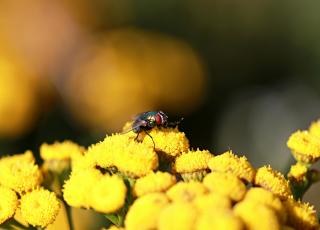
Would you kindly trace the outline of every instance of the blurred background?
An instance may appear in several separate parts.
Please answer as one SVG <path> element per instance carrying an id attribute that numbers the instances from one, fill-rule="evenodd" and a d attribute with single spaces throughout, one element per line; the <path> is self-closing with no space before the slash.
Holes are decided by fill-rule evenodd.
<path id="1" fill-rule="evenodd" d="M 27 148 L 38 154 L 38 146 L 43 142 L 70 139 L 87 146 L 101 139 L 108 133 L 119 132 L 125 122 L 131 119 L 134 114 L 149 110 L 164 110 L 172 121 L 185 117 L 180 129 L 188 135 L 192 147 L 206 148 L 216 154 L 231 149 L 236 153 L 246 155 L 256 168 L 268 163 L 285 174 L 293 160 L 286 146 L 287 137 L 295 130 L 308 128 L 311 121 L 320 118 L 320 24 L 319 3 L 311 1 L 298 2 L 274 1 L 253 1 L 163 0 L 148 1 L 104 0 L 55 0 L 0 0 L 0 155 L 23 152 Z M 305 199 L 315 204 L 320 211 L 320 202 L 316 197 L 320 185 L 311 187 Z"/>

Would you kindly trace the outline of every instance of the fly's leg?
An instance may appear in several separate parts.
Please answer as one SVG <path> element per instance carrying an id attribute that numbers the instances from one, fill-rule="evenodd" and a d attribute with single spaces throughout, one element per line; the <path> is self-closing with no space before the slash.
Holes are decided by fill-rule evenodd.
<path id="1" fill-rule="evenodd" d="M 151 139 L 153 143 L 154 147 L 155 150 L 155 143 L 151 135 L 145 130 L 144 131 Z"/>
<path id="2" fill-rule="evenodd" d="M 180 118 L 180 120 L 173 122 L 169 122 L 167 125 L 167 127 L 172 127 L 173 128 L 177 126 L 179 124 L 185 119 L 183 118 L 184 117 Z"/>
<path id="3" fill-rule="evenodd" d="M 135 137 L 134 141 L 137 141 L 139 136 L 140 132 L 138 132 L 136 137 Z"/>

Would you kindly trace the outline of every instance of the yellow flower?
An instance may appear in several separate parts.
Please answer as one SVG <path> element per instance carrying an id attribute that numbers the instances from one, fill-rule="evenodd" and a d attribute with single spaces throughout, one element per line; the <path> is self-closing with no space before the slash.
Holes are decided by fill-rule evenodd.
<path id="1" fill-rule="evenodd" d="M 206 173 L 206 171 L 208 168 L 208 164 L 209 160 L 213 157 L 213 154 L 206 150 L 200 151 L 201 150 L 192 151 L 194 150 L 190 150 L 186 153 L 184 153 L 179 156 L 175 159 L 174 168 L 175 171 L 181 174 L 181 175 L 185 181 L 192 180 L 196 180 L 201 181 L 203 177 Z"/>
<path id="2" fill-rule="evenodd" d="M 195 182 L 191 181 L 192 182 L 180 182 L 171 187 L 167 192 L 168 197 L 173 201 L 177 202 L 178 201 L 187 202 L 192 201 L 197 197 L 207 193 L 207 189 L 206 188 L 203 184 L 199 182 Z"/>
<path id="3" fill-rule="evenodd" d="M 106 168 L 113 166 L 113 157 L 110 151 L 106 151 L 105 144 L 104 142 L 99 142 L 89 147 L 87 151 L 85 152 L 83 156 L 79 157 L 77 161 L 73 162 L 72 169 L 73 172 L 76 172 L 95 168 L 98 164 L 98 161 L 101 167 Z"/>
<path id="4" fill-rule="evenodd" d="M 103 142 L 98 144 L 91 147 L 86 154 L 86 157 L 89 158 L 87 155 L 93 155 L 94 160 L 97 165 L 103 168 L 114 166 L 120 171 L 128 176 L 133 177 L 139 177 L 144 176 L 156 169 L 158 166 L 158 158 L 152 147 L 145 144 L 134 141 L 134 138 L 130 138 L 130 134 L 114 134 L 111 136 L 107 136 Z"/>
<path id="5" fill-rule="evenodd" d="M 125 223 L 125 229 L 130 230 L 138 230 L 136 229 L 143 230 L 156 229 L 158 220 L 159 214 L 163 208 L 167 205 L 169 201 L 166 195 L 162 193 L 151 193 L 144 196 L 140 197 L 133 203 L 128 212 L 126 216 Z"/>
<path id="6" fill-rule="evenodd" d="M 253 187 L 247 191 L 244 201 L 256 202 L 259 204 L 265 205 L 274 210 L 282 223 L 285 223 L 286 219 L 286 213 L 283 205 L 280 199 L 271 192 L 265 189 L 257 187 Z"/>
<path id="7" fill-rule="evenodd" d="M 197 215 L 197 211 L 193 205 L 189 203 L 177 202 L 169 205 L 164 208 L 161 212 L 158 219 L 158 229 L 161 230 L 190 230 L 194 229 L 194 228 L 196 221 Z"/>
<path id="8" fill-rule="evenodd" d="M 307 131 L 296 131 L 296 132 L 292 134 L 287 142 L 287 146 L 291 149 L 293 155 L 297 161 L 299 161 L 307 163 L 313 163 L 319 159 L 320 157 L 320 138 L 317 138 L 319 137 L 313 135 Z"/>
<path id="9" fill-rule="evenodd" d="M 239 157 L 233 154 L 232 151 L 228 151 L 220 155 L 214 157 L 208 162 L 209 167 L 212 171 L 225 172 L 231 173 L 244 180 L 248 182 L 252 182 L 254 178 L 255 174 L 255 170 L 251 164 L 249 162 L 245 156 Z"/>
<path id="10" fill-rule="evenodd" d="M 100 181 L 103 176 L 98 170 L 92 169 L 89 169 L 77 172 L 73 172 L 68 180 L 65 182 L 63 192 L 63 196 L 66 202 L 71 206 L 78 207 L 82 207 L 89 208 L 90 204 L 89 199 L 90 201 L 89 196 L 93 187 Z"/>
<path id="11" fill-rule="evenodd" d="M 302 182 L 305 178 L 308 171 L 308 169 L 307 165 L 300 162 L 298 162 L 294 165 L 292 165 L 288 174 L 288 178 L 291 180 L 294 180 L 298 182 Z"/>
<path id="12" fill-rule="evenodd" d="M 0 187 L 0 224 L 1 224 L 14 215 L 15 211 L 18 206 L 18 198 L 15 192 L 12 190 L 8 188 L 1 186 Z"/>
<path id="13" fill-rule="evenodd" d="M 177 128 L 155 128 L 151 130 L 150 134 L 152 137 L 155 144 L 155 150 L 163 153 L 169 156 L 174 157 L 184 152 L 187 152 L 189 148 L 189 142 L 184 132 L 180 132 Z M 153 148 L 153 144 L 152 139 L 146 136 L 143 141 L 145 143 Z"/>
<path id="14" fill-rule="evenodd" d="M 257 170 L 254 183 L 257 185 L 262 187 L 270 191 L 276 195 L 280 197 L 281 201 L 286 199 L 291 195 L 292 195 L 289 185 L 289 183 L 281 173 L 277 171 L 272 169 L 270 166 L 263 166 Z"/>
<path id="15" fill-rule="evenodd" d="M 76 159 L 83 155 L 84 150 L 85 151 L 84 147 L 80 146 L 72 141 L 66 140 L 67 141 L 60 142 L 56 142 L 52 144 L 49 144 L 45 143 L 41 145 L 40 150 L 40 154 L 42 159 L 47 160 L 57 160 Z"/>
<path id="16" fill-rule="evenodd" d="M 196 224 L 196 230 L 213 230 L 211 229 L 218 230 L 244 230 L 244 225 L 241 219 L 233 214 L 233 212 L 229 210 L 217 210 L 216 212 L 208 211 L 201 215 L 199 217 Z"/>
<path id="17" fill-rule="evenodd" d="M 309 126 L 309 130 L 310 134 L 311 134 L 318 137 L 319 139 L 320 137 L 320 119 L 316 121 L 311 123 L 310 128 Z"/>
<path id="18" fill-rule="evenodd" d="M 111 213 L 116 211 L 124 205 L 126 196 L 127 188 L 123 181 L 119 176 L 115 175 L 111 176 L 105 174 L 92 188 L 91 192 L 89 194 L 89 202 L 91 207 L 96 210 L 103 213 Z"/>
<path id="19" fill-rule="evenodd" d="M 38 189 L 33 191 L 22 196 L 20 202 L 21 214 L 25 221 L 34 226 L 45 227 L 50 224 L 53 223 L 60 209 L 60 205 L 58 200 L 54 193 L 44 189 Z"/>
<path id="20" fill-rule="evenodd" d="M 20 156 L 7 157 L 0 159 L 0 182 L 1 184 L 18 192 L 18 193 L 22 193 L 33 189 L 40 185 L 42 178 L 41 172 L 38 167 L 38 166 L 34 164 L 32 157 L 30 156 L 30 152 L 26 152 L 25 154 Z"/>
<path id="21" fill-rule="evenodd" d="M 246 187 L 242 181 L 237 177 L 234 175 L 229 173 L 211 172 L 204 178 L 203 183 L 211 192 L 216 193 L 217 193 L 228 196 L 231 200 L 237 201 L 241 200 L 244 196 L 246 192 Z"/>
<path id="22" fill-rule="evenodd" d="M 276 213 L 270 208 L 264 205 L 249 201 L 250 200 L 246 200 L 236 204 L 234 208 L 234 213 L 242 219 L 246 226 L 246 229 L 251 230 L 258 230 L 256 229 L 263 230 L 280 230 L 280 226 Z"/>
<path id="23" fill-rule="evenodd" d="M 147 175 L 136 180 L 136 182 L 133 188 L 133 192 L 136 196 L 140 196 L 144 195 L 148 193 L 157 192 L 163 192 L 167 191 L 170 187 L 176 183 L 176 177 L 166 172 L 162 172 L 158 171 L 159 172 L 153 173 L 153 172 Z"/>
<path id="24" fill-rule="evenodd" d="M 226 196 L 222 195 L 218 193 L 211 193 L 203 195 L 202 195 L 195 198 L 193 202 L 194 205 L 200 212 L 205 213 L 208 211 L 213 210 L 217 210 L 221 211 L 222 210 L 226 210 L 231 208 L 231 200 Z"/>
<path id="25" fill-rule="evenodd" d="M 12 164 L 18 161 L 21 161 L 30 163 L 34 163 L 35 161 L 35 159 L 32 153 L 32 151 L 28 150 L 22 154 L 18 154 L 10 156 L 7 156 L 0 159 L 0 162 L 6 164 Z"/>
<path id="26" fill-rule="evenodd" d="M 288 224 L 293 227 L 297 229 L 302 229 L 306 230 L 319 229 L 319 223 L 315 208 L 307 203 L 296 202 L 291 198 L 284 202 L 288 215 Z"/>

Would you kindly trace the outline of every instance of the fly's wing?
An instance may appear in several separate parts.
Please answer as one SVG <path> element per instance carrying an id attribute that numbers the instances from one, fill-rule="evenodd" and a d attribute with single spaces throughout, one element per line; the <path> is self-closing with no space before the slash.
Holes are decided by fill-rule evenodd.
<path id="1" fill-rule="evenodd" d="M 147 111 L 142 113 L 136 114 L 133 118 L 133 120 L 137 120 L 145 118 L 148 113 L 150 113 L 150 111 Z"/>
<path id="2" fill-rule="evenodd" d="M 133 131 L 139 127 L 143 126 L 144 128 L 147 124 L 147 122 L 143 120 L 140 120 L 136 121 L 132 124 L 133 125 L 127 128 L 125 127 L 123 131 L 122 130 L 121 134 L 129 133 L 127 132 Z"/>

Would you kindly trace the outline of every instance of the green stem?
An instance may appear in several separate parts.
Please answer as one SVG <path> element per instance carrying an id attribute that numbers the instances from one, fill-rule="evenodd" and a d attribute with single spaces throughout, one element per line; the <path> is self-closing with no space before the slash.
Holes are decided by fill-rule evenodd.
<path id="1" fill-rule="evenodd" d="M 62 200 L 65 207 L 67 217 L 68 227 L 69 225 L 69 230 L 74 230 L 74 225 L 72 219 L 72 208 L 63 200 Z"/>
<path id="2" fill-rule="evenodd" d="M 122 227 L 123 225 L 123 217 L 122 219 L 121 215 L 117 214 L 105 214 L 105 216 L 110 222 L 118 227 Z"/>
<path id="3" fill-rule="evenodd" d="M 295 200 L 302 200 L 303 197 L 312 184 L 318 182 L 320 179 L 320 173 L 316 170 L 311 169 L 306 173 L 306 177 L 304 181 L 300 182 L 291 181 L 291 189 Z"/>
<path id="4" fill-rule="evenodd" d="M 2 227 L 5 229 L 16 229 L 16 228 L 25 230 L 29 228 L 23 225 L 19 222 L 13 218 L 11 218 L 5 222 L 4 223 L 0 225 L 0 229 Z"/>
<path id="5" fill-rule="evenodd" d="M 43 228 L 39 227 L 35 227 L 31 225 L 27 226 L 24 225 L 19 222 L 15 219 L 14 218 L 10 218 L 9 220 L 4 223 L 0 225 L 0 229 L 2 229 L 1 227 L 5 228 L 3 229 L 18 230 L 16 229 L 25 230 L 43 230 Z"/>

